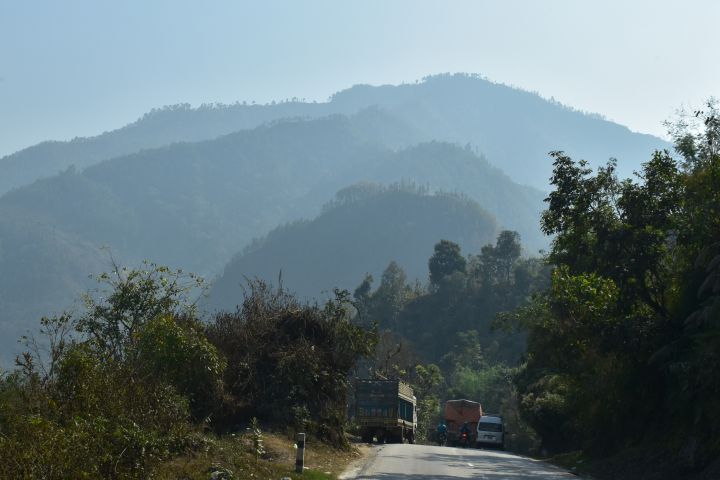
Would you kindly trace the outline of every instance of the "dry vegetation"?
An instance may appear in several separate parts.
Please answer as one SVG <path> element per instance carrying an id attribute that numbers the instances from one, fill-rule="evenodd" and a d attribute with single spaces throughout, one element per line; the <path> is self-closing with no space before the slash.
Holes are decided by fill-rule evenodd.
<path id="1" fill-rule="evenodd" d="M 193 452 L 160 465 L 154 475 L 158 480 L 183 479 L 192 480 L 207 479 L 216 471 L 218 478 L 237 479 L 255 478 L 276 480 L 284 477 L 308 479 L 336 479 L 352 461 L 360 457 L 360 451 L 353 447 L 346 450 L 333 448 L 321 442 L 310 439 L 306 444 L 305 460 L 306 472 L 301 476 L 294 473 L 296 451 L 294 442 L 289 436 L 275 433 L 264 433 L 263 439 L 266 452 L 257 462 L 254 457 L 252 440 L 249 435 L 232 435 L 214 439 L 208 439 Z"/>

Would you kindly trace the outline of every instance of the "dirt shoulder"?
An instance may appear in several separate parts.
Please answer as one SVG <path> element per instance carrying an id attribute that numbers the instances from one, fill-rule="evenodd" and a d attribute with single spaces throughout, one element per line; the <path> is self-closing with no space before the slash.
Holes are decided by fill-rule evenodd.
<path id="1" fill-rule="evenodd" d="M 363 447 L 352 443 L 348 450 L 338 449 L 316 440 L 311 439 L 306 442 L 305 457 L 305 466 L 310 469 L 318 471 L 336 478 L 346 470 L 350 464 L 363 457 Z M 268 451 L 275 462 L 291 465 L 295 465 L 296 453 L 295 442 L 283 435 L 269 435 L 265 442 Z"/>
<path id="2" fill-rule="evenodd" d="M 357 452 L 356 458 L 346 465 L 344 471 L 339 474 L 338 478 L 341 480 L 350 480 L 356 478 L 362 470 L 372 459 L 378 453 L 378 448 L 379 447 L 364 443 L 358 443 L 353 446 Z"/>

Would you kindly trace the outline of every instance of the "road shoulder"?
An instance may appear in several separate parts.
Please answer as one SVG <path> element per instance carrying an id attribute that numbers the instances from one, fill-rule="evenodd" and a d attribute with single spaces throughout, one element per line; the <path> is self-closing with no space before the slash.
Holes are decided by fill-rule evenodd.
<path id="1" fill-rule="evenodd" d="M 373 445 L 360 443 L 362 444 L 356 444 L 355 446 L 360 454 L 360 456 L 351 462 L 343 472 L 337 477 L 341 480 L 350 480 L 359 477 L 369 465 L 371 465 L 377 455 L 383 447 L 382 445 Z"/>

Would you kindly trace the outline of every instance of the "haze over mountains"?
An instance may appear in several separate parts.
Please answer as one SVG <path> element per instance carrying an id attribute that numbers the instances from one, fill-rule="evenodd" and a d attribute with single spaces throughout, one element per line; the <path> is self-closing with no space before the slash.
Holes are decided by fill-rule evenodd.
<path id="1" fill-rule="evenodd" d="M 352 287 L 349 283 L 395 259 L 412 275 L 423 279 L 428 253 L 434 241 L 450 237 L 462 242 L 466 252 L 473 253 L 502 227 L 519 231 L 530 252 L 546 246 L 537 224 L 551 165 L 546 152 L 559 148 L 601 164 L 613 155 L 620 160 L 621 172 L 636 170 L 663 141 L 520 91 L 475 77 L 459 75 L 431 77 L 418 84 L 379 87 L 357 86 L 338 93 L 327 103 L 290 102 L 273 105 L 234 105 L 192 109 L 184 106 L 155 110 L 129 126 L 95 137 L 64 142 L 46 142 L 0 159 L 0 290 L 0 346 L 9 360 L 15 338 L 27 328 L 35 328 L 40 315 L 56 312 L 72 304 L 78 293 L 92 285 L 87 275 L 109 269 L 108 246 L 120 263 L 136 264 L 145 259 L 213 277 L 226 271 L 225 284 L 234 284 L 244 275 L 276 278 L 279 269 L 286 271 L 289 284 L 308 297 L 333 286 Z M 422 186 L 424 193 L 372 190 L 362 201 L 337 204 L 323 212 L 321 208 L 341 190 L 364 181 L 383 186 L 400 183 Z M 348 266 L 326 276 L 328 264 L 312 264 L 302 253 L 320 247 L 336 251 L 336 261 L 346 257 Z M 268 232 L 287 222 L 315 219 Z M 239 255 L 255 238 L 263 238 L 243 255 Z M 300 273 L 318 281 L 300 283 Z M 465 195 L 465 200 L 437 191 Z"/>
<path id="2" fill-rule="evenodd" d="M 564 150 L 574 156 L 580 156 L 594 164 L 603 163 L 611 156 L 620 159 L 620 172 L 627 177 L 636 169 L 648 150 L 669 147 L 666 142 L 650 135 L 633 133 L 625 127 L 544 99 L 537 94 L 494 83 L 476 76 L 457 74 L 432 76 L 414 84 L 376 86 L 360 85 L 338 92 L 325 103 L 305 103 L 296 99 L 270 105 L 237 104 L 231 105 L 203 106 L 196 109 L 181 105 L 154 110 L 128 126 L 88 138 L 79 138 L 66 142 L 44 142 L 0 159 L 0 193 L 31 182 L 36 179 L 56 174 L 71 165 L 82 168 L 110 158 L 177 142 L 205 140 L 279 119 L 292 117 L 315 118 L 332 114 L 352 114 L 372 106 L 378 107 L 408 126 L 407 136 L 396 138 L 397 146 L 407 146 L 419 140 L 434 140 L 473 145 L 481 150 L 493 164 L 501 168 L 517 182 L 545 189 L 551 169 L 546 154 L 552 150 Z"/>

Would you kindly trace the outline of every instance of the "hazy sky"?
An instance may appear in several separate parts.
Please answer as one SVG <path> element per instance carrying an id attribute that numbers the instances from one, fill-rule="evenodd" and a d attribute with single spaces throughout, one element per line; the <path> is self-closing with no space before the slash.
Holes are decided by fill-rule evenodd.
<path id="1" fill-rule="evenodd" d="M 73 0 L 0 0 L 0 156 L 45 139 L 64 139 L 95 134 L 127 124 L 151 108 L 175 103 L 230 102 L 247 99 L 261 102 L 292 97 L 323 100 L 336 91 L 358 83 L 398 83 L 441 72 L 478 72 L 495 81 L 522 87 L 581 109 L 598 112 L 637 131 L 664 134 L 663 122 L 682 104 L 696 105 L 711 95 L 720 95 L 720 50 L 717 39 L 720 0 L 650 1 L 549 1 L 367 0 L 287 1 Z"/>

